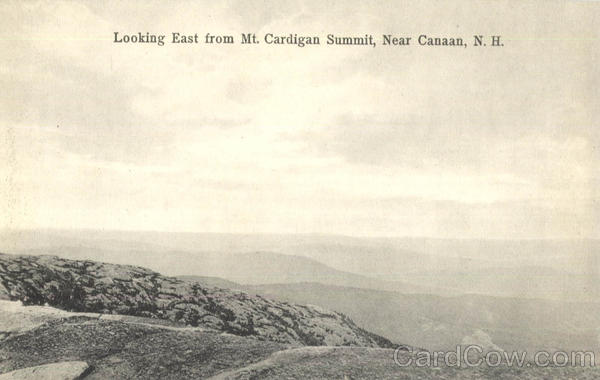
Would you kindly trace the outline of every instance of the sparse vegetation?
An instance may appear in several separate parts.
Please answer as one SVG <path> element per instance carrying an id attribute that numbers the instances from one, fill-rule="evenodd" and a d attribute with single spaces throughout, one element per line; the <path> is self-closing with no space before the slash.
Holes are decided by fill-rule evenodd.
<path id="1" fill-rule="evenodd" d="M 288 344 L 305 345 L 348 345 L 378 347 L 393 347 L 392 342 L 367 332 L 355 325 L 353 321 L 343 315 L 310 307 L 275 301 L 237 291 L 204 287 L 197 283 L 164 276 L 141 267 L 62 259 L 54 256 L 16 256 L 0 254 L 0 273 L 5 291 L 0 293 L 0 298 L 21 301 L 25 304 L 36 305 L 48 304 L 64 310 L 120 314 L 169 320 L 191 326 L 199 326 L 209 330 L 225 332 Z"/>

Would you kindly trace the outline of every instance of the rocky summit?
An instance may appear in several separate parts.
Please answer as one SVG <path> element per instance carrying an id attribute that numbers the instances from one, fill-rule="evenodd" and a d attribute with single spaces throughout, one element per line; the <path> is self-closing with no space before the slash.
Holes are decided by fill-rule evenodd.
<path id="1" fill-rule="evenodd" d="M 53 256 L 21 256 L 0 254 L 0 299 L 20 301 L 25 305 L 48 305 L 69 311 L 127 315 L 171 321 L 178 324 L 199 327 L 208 331 L 224 332 L 240 336 L 247 336 L 294 346 L 339 346 L 394 347 L 389 340 L 363 330 L 345 315 L 316 307 L 276 301 L 242 292 L 204 286 L 198 283 L 165 276 L 145 268 L 88 261 L 68 260 Z"/>

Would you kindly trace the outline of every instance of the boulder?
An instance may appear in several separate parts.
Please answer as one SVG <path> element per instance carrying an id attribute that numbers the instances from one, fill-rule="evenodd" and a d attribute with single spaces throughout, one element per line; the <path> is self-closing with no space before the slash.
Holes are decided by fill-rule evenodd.
<path id="1" fill-rule="evenodd" d="M 61 362 L 48 364 L 16 370 L 0 375 L 0 380 L 74 380 L 79 378 L 88 370 L 89 366 L 86 362 L 80 361 L 69 361 L 65 362 Z"/>

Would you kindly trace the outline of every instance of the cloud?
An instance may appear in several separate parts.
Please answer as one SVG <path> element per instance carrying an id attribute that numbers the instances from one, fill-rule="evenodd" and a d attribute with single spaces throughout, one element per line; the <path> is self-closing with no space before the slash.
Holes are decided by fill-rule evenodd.
<path id="1" fill-rule="evenodd" d="M 530 20 L 532 6 L 524 5 L 511 15 L 510 44 L 502 51 L 461 51 L 419 48 L 294 47 L 254 46 L 175 46 L 113 45 L 112 32 L 241 34 L 287 33 L 354 35 L 363 33 L 413 35 L 424 33 L 490 34 L 506 28 L 506 17 L 498 18 L 484 1 L 468 9 L 442 4 L 405 7 L 390 7 L 388 2 L 265 2 L 258 8 L 240 0 L 224 3 L 186 2 L 103 2 L 5 2 L 0 3 L 8 17 L 0 27 L 0 48 L 10 53 L 0 64 L 0 85 L 7 91 L 0 105 L 0 143 L 7 145 L 0 168 L 9 173 L 0 188 L 16 225 L 105 226 L 121 225 L 129 228 L 182 230 L 343 232 L 347 234 L 521 236 L 592 234 L 598 222 L 592 200 L 598 198 L 599 141 L 596 87 L 600 76 L 592 66 L 588 44 L 580 38 L 569 43 L 543 42 L 547 35 L 577 36 L 594 29 L 582 9 L 565 6 L 568 18 L 556 23 L 557 7 L 534 7 L 545 15 Z M 496 5 L 508 13 L 508 2 Z"/>
<path id="2" fill-rule="evenodd" d="M 393 116 L 344 114 L 327 128 L 308 130 L 298 138 L 305 138 L 308 144 L 312 143 L 324 153 L 338 154 L 351 162 L 371 164 L 394 164 L 419 167 L 430 165 L 443 167 L 480 165 L 498 154 L 503 161 L 509 154 L 525 154 L 528 147 L 533 156 L 539 159 L 539 155 L 553 150 L 558 158 L 568 153 L 593 153 L 598 136 L 591 127 L 582 127 L 577 131 L 569 132 L 556 128 L 507 126 L 503 128 L 488 128 L 470 125 L 458 125 L 451 121 L 446 123 L 442 120 L 428 120 L 428 116 L 419 118 L 414 114 L 397 114 Z"/>

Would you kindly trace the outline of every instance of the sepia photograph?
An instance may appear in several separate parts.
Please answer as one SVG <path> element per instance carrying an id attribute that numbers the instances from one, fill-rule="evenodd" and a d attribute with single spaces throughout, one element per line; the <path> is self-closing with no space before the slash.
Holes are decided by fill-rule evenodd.
<path id="1" fill-rule="evenodd" d="M 0 380 L 193 379 L 507 379 L 600 379 L 600 1 L 558 0 L 275 1 L 5 0 L 0 1 L 0 366 Z"/>

